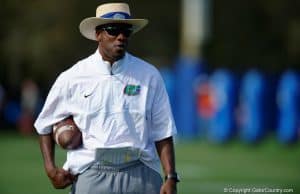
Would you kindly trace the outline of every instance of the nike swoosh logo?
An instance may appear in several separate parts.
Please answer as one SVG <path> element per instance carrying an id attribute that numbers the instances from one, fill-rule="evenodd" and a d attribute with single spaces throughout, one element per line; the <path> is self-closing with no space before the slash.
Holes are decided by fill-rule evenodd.
<path id="1" fill-rule="evenodd" d="M 86 98 L 92 95 L 92 93 L 90 94 L 84 94 L 85 99 Z"/>

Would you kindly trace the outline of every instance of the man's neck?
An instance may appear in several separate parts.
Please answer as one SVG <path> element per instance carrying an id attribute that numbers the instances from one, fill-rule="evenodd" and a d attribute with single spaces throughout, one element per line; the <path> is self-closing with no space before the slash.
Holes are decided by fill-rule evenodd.
<path id="1" fill-rule="evenodd" d="M 109 58 L 106 54 L 105 56 L 105 53 L 101 52 L 100 48 L 97 50 L 99 50 L 100 56 L 101 56 L 103 61 L 105 61 L 109 62 L 111 66 L 117 61 L 118 61 L 124 57 L 125 56 L 125 52 L 124 55 L 116 58 L 110 57 Z"/>

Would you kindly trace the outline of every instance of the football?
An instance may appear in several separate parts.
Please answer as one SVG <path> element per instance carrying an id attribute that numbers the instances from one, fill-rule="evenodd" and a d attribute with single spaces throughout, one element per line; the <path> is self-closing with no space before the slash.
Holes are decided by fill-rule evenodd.
<path id="1" fill-rule="evenodd" d="M 60 147 L 64 149 L 71 150 L 79 148 L 82 144 L 82 134 L 78 127 L 76 125 L 72 117 L 69 117 L 53 125 L 53 136 L 54 140 Z"/>

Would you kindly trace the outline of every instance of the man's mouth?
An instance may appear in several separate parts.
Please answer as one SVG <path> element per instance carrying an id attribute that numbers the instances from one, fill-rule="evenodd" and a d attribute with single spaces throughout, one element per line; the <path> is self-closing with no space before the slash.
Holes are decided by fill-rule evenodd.
<path id="1" fill-rule="evenodd" d="M 125 44 L 120 44 L 116 45 L 116 47 L 124 49 L 125 48 Z"/>

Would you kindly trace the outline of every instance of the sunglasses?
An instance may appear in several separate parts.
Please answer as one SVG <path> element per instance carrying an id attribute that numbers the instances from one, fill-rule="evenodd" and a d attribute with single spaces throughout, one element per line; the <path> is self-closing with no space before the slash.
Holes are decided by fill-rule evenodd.
<path id="1" fill-rule="evenodd" d="M 115 26 L 106 26 L 108 27 L 103 27 L 102 30 L 106 31 L 109 35 L 113 36 L 117 36 L 122 33 L 124 36 L 129 37 L 131 34 L 133 30 L 133 29 L 129 27 Z"/>

